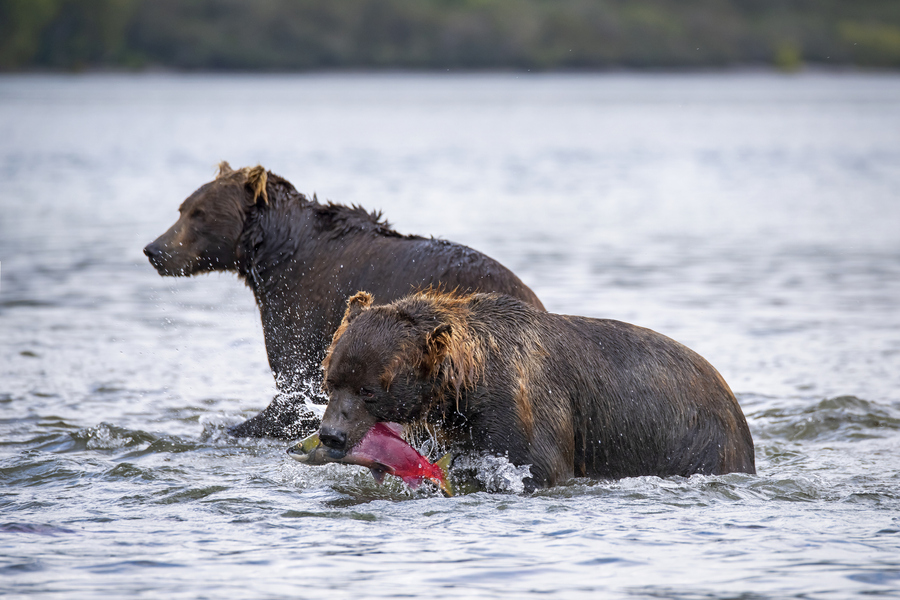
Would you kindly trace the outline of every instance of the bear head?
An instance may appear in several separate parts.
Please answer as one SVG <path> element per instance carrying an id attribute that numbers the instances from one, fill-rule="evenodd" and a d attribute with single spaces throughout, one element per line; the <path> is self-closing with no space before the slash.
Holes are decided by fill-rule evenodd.
<path id="1" fill-rule="evenodd" d="M 479 374 L 478 354 L 466 333 L 464 299 L 454 296 L 430 291 L 417 293 L 387 305 L 374 306 L 372 296 L 364 291 L 350 297 L 342 323 L 336 331 L 323 363 L 324 387 L 329 399 L 319 432 L 322 443 L 335 450 L 347 452 L 355 446 L 376 422 L 411 423 L 429 418 L 431 411 L 453 396 L 458 400 L 464 389 L 473 385 Z"/>
<path id="2" fill-rule="evenodd" d="M 239 242 L 250 210 L 259 203 L 268 203 L 266 188 L 267 171 L 261 166 L 243 168 L 236 170 L 231 169 L 227 162 L 221 162 L 217 178 L 198 189 L 183 202 L 179 209 L 180 217 L 165 233 L 144 248 L 144 252 L 160 275 L 177 276 L 188 276 L 202 272 L 236 269 L 239 252 Z"/>

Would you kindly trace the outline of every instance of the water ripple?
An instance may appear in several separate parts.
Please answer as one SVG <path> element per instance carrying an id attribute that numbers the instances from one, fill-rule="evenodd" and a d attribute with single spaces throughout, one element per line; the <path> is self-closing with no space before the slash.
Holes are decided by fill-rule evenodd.
<path id="1" fill-rule="evenodd" d="M 17 208 L 0 217 L 0 332 L 0 589 L 9 597 L 228 599 L 328 597 L 526 598 L 839 599 L 861 596 L 897 597 L 900 592 L 900 473 L 896 440 L 900 439 L 900 247 L 898 239 L 900 76 L 806 73 L 788 77 L 761 74 L 468 76 L 4 76 L 0 86 L 36 97 L 36 103 L 0 103 L 0 199 Z M 555 312 L 622 319 L 668 334 L 708 358 L 737 392 L 755 439 L 758 474 L 568 482 L 555 488 L 523 493 L 520 468 L 474 465 L 484 491 L 446 498 L 426 486 L 414 491 L 394 477 L 379 486 L 367 470 L 349 466 L 306 467 L 289 459 L 281 442 L 230 438 L 226 428 L 268 405 L 275 390 L 253 294 L 232 274 L 160 279 L 140 249 L 171 224 L 180 201 L 212 176 L 220 158 L 239 165 L 261 162 L 318 197 L 383 209 L 405 232 L 440 235 L 485 251 L 515 271 Z M 683 104 L 684 89 L 704 102 Z"/>
<path id="2" fill-rule="evenodd" d="M 821 400 L 812 406 L 797 408 L 772 408 L 752 414 L 752 418 L 756 423 L 760 439 L 771 439 L 819 441 L 854 440 L 885 437 L 900 431 L 900 411 L 896 407 L 882 405 L 849 395 Z"/>
<path id="3" fill-rule="evenodd" d="M 0 523 L 0 533 L 20 533 L 33 534 L 45 536 L 54 536 L 64 534 L 77 533 L 73 530 L 58 526 L 49 524 L 26 523 L 16 522 Z"/>

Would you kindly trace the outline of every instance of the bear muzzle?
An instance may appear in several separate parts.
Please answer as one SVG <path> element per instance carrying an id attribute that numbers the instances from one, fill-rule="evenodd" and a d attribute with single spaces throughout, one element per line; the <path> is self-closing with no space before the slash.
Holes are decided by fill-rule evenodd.
<path id="1" fill-rule="evenodd" d="M 347 432 L 340 429 L 323 424 L 320 428 L 319 433 L 319 439 L 322 444 L 335 451 L 346 453 L 348 449 L 347 444 Z"/>

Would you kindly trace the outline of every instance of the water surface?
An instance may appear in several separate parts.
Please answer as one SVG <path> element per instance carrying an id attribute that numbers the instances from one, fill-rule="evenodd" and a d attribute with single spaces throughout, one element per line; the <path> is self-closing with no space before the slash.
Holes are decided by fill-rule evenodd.
<path id="1" fill-rule="evenodd" d="M 687 75 L 521 76 L 510 75 L 249 76 L 7 76 L 0 78 L 0 590 L 9 598 L 163 597 L 167 598 L 484 597 L 836 598 L 900 596 L 900 77 L 893 75 Z M 231 275 L 160 279 L 140 250 L 174 221 L 180 200 L 211 177 L 222 158 L 237 166 L 260 163 L 320 198 L 382 210 L 399 231 L 444 237 L 482 250 L 514 270 L 554 312 L 615 318 L 651 327 L 696 349 L 717 367 L 738 395 L 754 435 L 759 474 L 602 482 L 581 480 L 530 495 L 514 493 L 516 476 L 495 465 L 493 486 L 506 492 L 447 498 L 392 482 L 378 487 L 366 471 L 334 465 L 317 469 L 292 462 L 279 441 L 230 439 L 224 429 L 266 406 L 275 392 L 250 291 Z"/>

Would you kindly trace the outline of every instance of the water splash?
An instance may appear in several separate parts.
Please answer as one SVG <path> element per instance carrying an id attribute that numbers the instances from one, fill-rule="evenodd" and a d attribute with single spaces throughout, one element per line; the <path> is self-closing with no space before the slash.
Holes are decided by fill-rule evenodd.
<path id="1" fill-rule="evenodd" d="M 132 444 L 135 441 L 133 437 L 122 432 L 114 430 L 108 424 L 102 423 L 96 427 L 91 428 L 86 445 L 87 449 L 118 449 Z"/>
<path id="2" fill-rule="evenodd" d="M 323 418 L 327 403 L 327 399 L 321 391 L 321 382 L 313 379 L 296 379 L 286 382 L 284 377 L 277 377 L 277 386 L 280 391 L 278 400 L 290 406 L 303 405 L 319 420 Z"/>
<path id="3" fill-rule="evenodd" d="M 71 450 L 77 450 L 83 448 L 90 450 L 116 450 L 128 447 L 141 447 L 156 441 L 156 437 L 146 432 L 124 428 L 106 422 L 102 422 L 96 426 L 85 428 L 70 435 L 76 446 Z"/>
<path id="4" fill-rule="evenodd" d="M 521 494 L 526 490 L 524 480 L 532 476 L 530 469 L 531 465 L 518 466 L 510 462 L 506 456 L 498 456 L 487 454 L 465 454 L 455 458 L 452 469 L 452 475 L 455 480 L 460 481 L 459 489 L 465 492 L 473 491 L 466 480 L 474 480 L 478 489 L 493 493 L 504 493 Z"/>
<path id="5" fill-rule="evenodd" d="M 199 419 L 202 430 L 199 437 L 200 441 L 216 445 L 221 444 L 234 444 L 237 439 L 227 432 L 230 427 L 240 424 L 243 420 L 241 417 L 218 414 L 202 414 Z"/>

